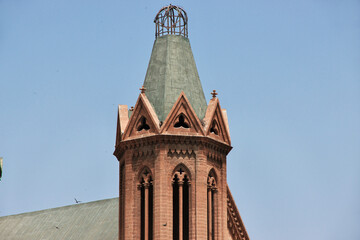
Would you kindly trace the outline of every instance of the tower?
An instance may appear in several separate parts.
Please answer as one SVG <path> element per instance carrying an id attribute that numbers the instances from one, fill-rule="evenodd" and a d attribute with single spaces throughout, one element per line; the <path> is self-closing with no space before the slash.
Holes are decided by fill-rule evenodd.
<path id="1" fill-rule="evenodd" d="M 114 154 L 119 162 L 119 239 L 167 240 L 171 239 L 178 240 L 199 239 L 197 240 L 249 239 L 227 186 L 226 173 L 226 156 L 232 149 L 226 111 L 221 108 L 215 89 L 212 93 L 212 98 L 207 105 L 188 38 L 188 20 L 186 12 L 180 7 L 170 5 L 161 9 L 155 17 L 155 40 L 143 87 L 134 108 L 128 109 L 127 105 L 119 105 L 118 111 L 116 145 Z"/>

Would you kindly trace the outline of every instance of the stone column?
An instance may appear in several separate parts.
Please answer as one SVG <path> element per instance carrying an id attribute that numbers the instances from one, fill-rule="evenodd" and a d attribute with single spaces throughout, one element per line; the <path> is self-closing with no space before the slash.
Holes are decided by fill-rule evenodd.
<path id="1" fill-rule="evenodd" d="M 213 229 L 212 231 L 212 190 L 211 186 L 208 186 L 208 194 L 207 198 L 208 202 L 208 240 L 213 240 L 212 233 Z"/>
<path id="2" fill-rule="evenodd" d="M 184 183 L 182 179 L 180 181 L 180 178 L 178 183 L 179 189 L 179 240 L 183 240 L 183 185 Z"/>
<path id="3" fill-rule="evenodd" d="M 207 195 L 208 203 L 208 240 L 214 240 L 214 232 L 213 225 L 216 229 L 216 225 L 213 223 L 216 221 L 216 217 L 218 216 L 213 216 L 213 211 L 215 210 L 214 208 L 213 197 L 216 190 L 216 181 L 214 177 L 212 176 L 208 176 L 208 180 L 207 184 L 208 190 L 208 197 Z"/>
<path id="4" fill-rule="evenodd" d="M 144 207 L 144 213 L 145 211 L 144 218 L 145 218 L 144 225 L 144 232 L 145 238 L 143 239 L 148 240 L 149 238 L 149 183 L 144 183 L 145 198 Z"/>

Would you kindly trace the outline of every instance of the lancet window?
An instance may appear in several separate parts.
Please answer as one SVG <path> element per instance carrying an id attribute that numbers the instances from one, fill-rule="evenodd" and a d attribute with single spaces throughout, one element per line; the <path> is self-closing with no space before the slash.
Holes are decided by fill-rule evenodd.
<path id="1" fill-rule="evenodd" d="M 153 183 L 152 174 L 148 168 L 145 168 L 142 172 L 140 176 L 140 182 L 139 186 L 141 193 L 141 240 L 152 240 L 153 238 Z"/>
<path id="2" fill-rule="evenodd" d="M 208 176 L 207 183 L 207 206 L 208 214 L 207 212 L 208 218 L 207 216 L 208 232 L 208 240 L 214 240 L 215 238 L 215 229 L 216 223 L 215 225 L 216 218 L 215 214 L 216 204 L 216 194 L 217 190 L 215 174 L 212 169 L 209 174 Z"/>
<path id="3" fill-rule="evenodd" d="M 189 199 L 190 180 L 189 175 L 185 170 L 184 166 L 179 166 L 176 170 L 174 174 L 172 179 L 173 193 L 173 240 L 189 240 L 189 212 L 190 208 Z"/>

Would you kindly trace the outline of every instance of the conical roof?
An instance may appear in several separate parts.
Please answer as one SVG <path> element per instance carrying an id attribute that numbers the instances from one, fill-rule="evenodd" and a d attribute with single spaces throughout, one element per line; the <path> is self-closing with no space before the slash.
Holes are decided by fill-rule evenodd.
<path id="1" fill-rule="evenodd" d="M 188 38 L 178 35 L 167 35 L 159 37 L 155 40 L 143 87 L 146 87 L 146 95 L 156 112 L 160 121 L 164 121 L 166 117 L 182 91 L 185 93 L 196 114 L 200 119 L 204 118 L 207 106 L 204 94 L 197 70 L 190 43 Z"/>

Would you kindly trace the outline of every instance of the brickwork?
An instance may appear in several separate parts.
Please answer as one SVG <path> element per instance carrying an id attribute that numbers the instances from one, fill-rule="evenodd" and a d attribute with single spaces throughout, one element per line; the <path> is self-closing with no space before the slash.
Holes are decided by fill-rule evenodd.
<path id="1" fill-rule="evenodd" d="M 211 92 L 213 97 L 207 106 L 188 38 L 181 36 L 169 35 L 156 38 L 144 83 L 134 109 L 129 112 L 126 105 L 120 105 L 118 111 L 116 143 L 114 154 L 121 165 L 120 176 L 119 240 L 139 239 L 144 240 L 189 240 L 223 240 L 229 238 L 247 240 L 248 238 L 234 203 L 227 185 L 226 166 L 226 157 L 232 148 L 226 110 L 221 108 L 216 91 Z M 151 183 L 142 178 L 144 169 L 152 175 Z M 170 5 L 165 9 L 177 9 L 177 7 Z M 240 232 L 238 227 L 239 223 L 242 227 Z"/>
<path id="2" fill-rule="evenodd" d="M 226 156 L 231 149 L 226 118 L 221 117 L 223 113 L 217 99 L 212 99 L 213 103 L 208 106 L 206 122 L 210 123 L 213 119 L 217 119 L 219 132 L 209 132 L 210 125 L 206 123 L 202 125 L 190 105 L 185 95 L 181 93 L 178 100 L 175 104 L 164 123 L 158 125 L 156 130 L 139 134 L 137 129 L 138 120 L 144 116 L 149 118 L 148 123 L 154 129 L 157 119 L 149 117 L 154 113 L 151 105 L 146 100 L 146 96 L 143 92 L 139 97 L 138 103 L 135 107 L 134 113 L 129 120 L 121 139 L 117 144 L 114 154 L 124 168 L 124 182 L 119 185 L 124 188 L 120 190 L 120 199 L 124 199 L 123 203 L 124 215 L 119 224 L 125 225 L 120 227 L 119 239 L 141 239 L 141 204 L 140 175 L 146 167 L 152 173 L 153 195 L 153 239 L 160 240 L 173 239 L 173 187 L 172 187 L 175 170 L 180 169 L 185 172 L 189 179 L 189 239 L 207 239 L 209 230 L 208 221 L 208 188 L 207 181 L 211 171 L 216 179 L 216 191 L 214 191 L 212 207 L 214 208 L 212 216 L 213 226 L 211 230 L 215 239 L 220 240 L 228 238 L 228 190 L 226 178 Z M 178 128 L 174 127 L 181 113 L 185 116 L 189 128 L 182 127 Z M 125 129 L 122 125 L 117 129 Z M 128 114 L 122 108 L 123 114 Z"/>

